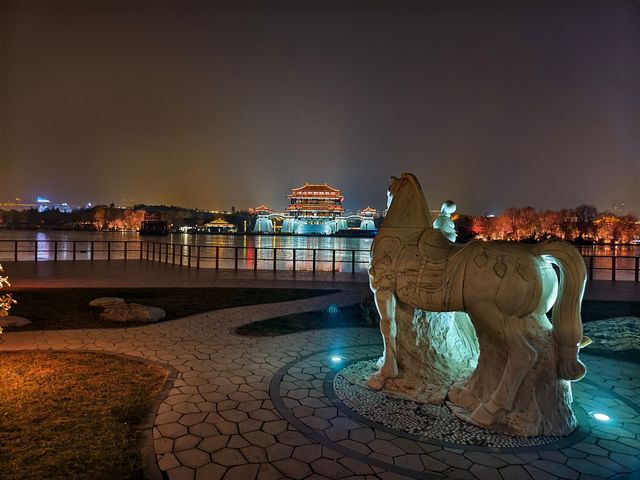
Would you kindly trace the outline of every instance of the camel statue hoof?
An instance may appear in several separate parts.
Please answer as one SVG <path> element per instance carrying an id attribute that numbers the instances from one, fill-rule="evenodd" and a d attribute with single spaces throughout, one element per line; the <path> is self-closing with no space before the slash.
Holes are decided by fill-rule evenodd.
<path id="1" fill-rule="evenodd" d="M 488 404 L 491 402 L 482 403 L 475 408 L 470 417 L 471 421 L 477 426 L 486 427 L 492 425 L 495 421 L 496 414 L 502 409 L 498 408 L 493 414 Z"/>
<path id="2" fill-rule="evenodd" d="M 368 380 L 367 382 L 367 386 L 373 390 L 378 391 L 382 390 L 384 386 L 384 380 L 379 373 L 374 373 L 376 374 L 371 375 Z"/>

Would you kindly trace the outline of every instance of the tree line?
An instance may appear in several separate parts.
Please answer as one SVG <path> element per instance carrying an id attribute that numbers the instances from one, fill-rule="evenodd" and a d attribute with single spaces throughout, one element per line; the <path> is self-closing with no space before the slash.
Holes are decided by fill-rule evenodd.
<path id="1" fill-rule="evenodd" d="M 572 209 L 538 211 L 531 207 L 518 208 L 512 207 L 505 210 L 502 214 L 492 217 L 460 217 L 460 229 L 469 237 L 490 240 L 538 241 L 551 238 L 558 238 L 577 243 L 630 243 L 640 237 L 640 224 L 634 215 L 616 215 L 609 211 L 598 212 L 594 205 L 581 205 Z"/>
<path id="2" fill-rule="evenodd" d="M 26 210 L 0 210 L 0 227 L 19 229 L 49 228 L 56 229 L 108 230 L 139 230 L 146 211 L 137 209 L 125 208 L 103 205 L 90 208 L 73 210 L 69 212 L 65 212 L 54 209 L 49 209 L 41 212 L 34 208 Z"/>
<path id="3" fill-rule="evenodd" d="M 492 217 L 459 215 L 455 221 L 461 242 L 473 238 L 496 240 L 538 241 L 550 238 L 559 238 L 578 243 L 629 243 L 640 238 L 640 225 L 637 217 L 630 215 L 616 215 L 608 211 L 600 212 L 592 205 L 582 205 L 572 209 L 538 211 L 531 207 L 518 208 L 512 207 L 505 210 L 502 214 Z M 215 218 L 222 218 L 238 227 L 238 231 L 242 232 L 246 221 L 248 231 L 256 217 L 245 210 L 223 214 L 172 206 L 140 205 L 129 208 L 120 208 L 113 205 L 100 205 L 89 208 L 63 212 L 53 209 L 40 212 L 34 208 L 27 210 L 0 210 L 0 228 L 28 229 L 44 228 L 99 230 L 139 230 L 146 212 L 160 213 L 162 219 L 175 227 L 201 225 Z"/>

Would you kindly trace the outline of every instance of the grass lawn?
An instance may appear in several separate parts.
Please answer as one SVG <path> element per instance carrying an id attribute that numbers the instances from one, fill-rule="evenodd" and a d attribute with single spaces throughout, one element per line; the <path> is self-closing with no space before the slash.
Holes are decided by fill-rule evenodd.
<path id="1" fill-rule="evenodd" d="M 0 477 L 20 479 L 126 479 L 143 478 L 138 431 L 138 425 L 150 410 L 167 377 L 167 371 L 155 366 L 104 354 L 55 352 L 2 352 L 0 359 Z"/>
<path id="2" fill-rule="evenodd" d="M 25 317 L 32 320 L 32 324 L 23 328 L 5 329 L 17 331 L 44 329 L 64 329 L 126 327 L 139 325 L 144 323 L 105 322 L 100 319 L 101 310 L 89 308 L 89 301 L 97 297 L 112 296 L 124 298 L 126 302 L 159 307 L 165 310 L 168 320 L 213 310 L 239 306 L 295 300 L 334 293 L 338 290 L 238 288 L 76 288 L 74 289 L 53 289 L 19 290 L 13 292 L 13 297 L 18 303 L 11 308 L 10 314 Z"/>

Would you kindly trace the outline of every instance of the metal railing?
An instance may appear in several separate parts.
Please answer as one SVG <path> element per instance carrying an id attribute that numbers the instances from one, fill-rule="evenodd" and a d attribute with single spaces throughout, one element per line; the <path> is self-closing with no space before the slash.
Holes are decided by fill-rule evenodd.
<path id="1" fill-rule="evenodd" d="M 136 260 L 157 262 L 194 268 L 205 268 L 247 270 L 352 272 L 365 272 L 369 263 L 369 250 L 353 249 L 332 249 L 312 248 L 196 245 L 148 241 L 116 240 L 0 240 L 0 261 L 60 261 L 101 260 Z M 589 280 L 640 281 L 640 256 L 583 255 Z"/>
<path id="2" fill-rule="evenodd" d="M 55 261 L 106 260 L 142 260 L 184 266 L 191 268 L 212 268 L 219 269 L 292 271 L 365 272 L 369 262 L 369 250 L 278 247 L 260 247 L 196 245 L 149 241 L 111 240 L 66 241 L 60 240 L 0 240 L 0 261 Z"/>

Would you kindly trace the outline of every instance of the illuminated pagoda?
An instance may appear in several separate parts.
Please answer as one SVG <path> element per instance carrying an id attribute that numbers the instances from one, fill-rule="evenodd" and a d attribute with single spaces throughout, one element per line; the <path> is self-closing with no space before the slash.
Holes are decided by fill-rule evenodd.
<path id="1" fill-rule="evenodd" d="M 269 215 L 274 213 L 274 210 L 263 204 L 253 208 L 249 208 L 248 210 L 250 214 L 259 215 Z"/>
<path id="2" fill-rule="evenodd" d="M 340 215 L 344 212 L 343 202 L 344 198 L 340 190 L 324 184 L 313 184 L 305 183 L 303 187 L 293 188 L 287 196 L 291 202 L 287 208 L 288 216 L 284 220 L 282 233 L 307 234 L 331 234 L 336 232 L 341 219 Z"/>
<path id="3" fill-rule="evenodd" d="M 249 209 L 249 213 L 257 216 L 254 226 L 253 231 L 254 233 L 269 234 L 274 233 L 274 226 L 275 228 L 273 217 L 274 219 L 275 214 L 273 210 L 267 206 L 262 204 L 257 207 Z"/>
<path id="4" fill-rule="evenodd" d="M 376 230 L 375 224 L 373 219 L 378 216 L 378 212 L 375 208 L 367 207 L 359 211 L 359 216 L 363 219 L 361 220 L 360 229 L 367 231 L 372 231 Z"/>

